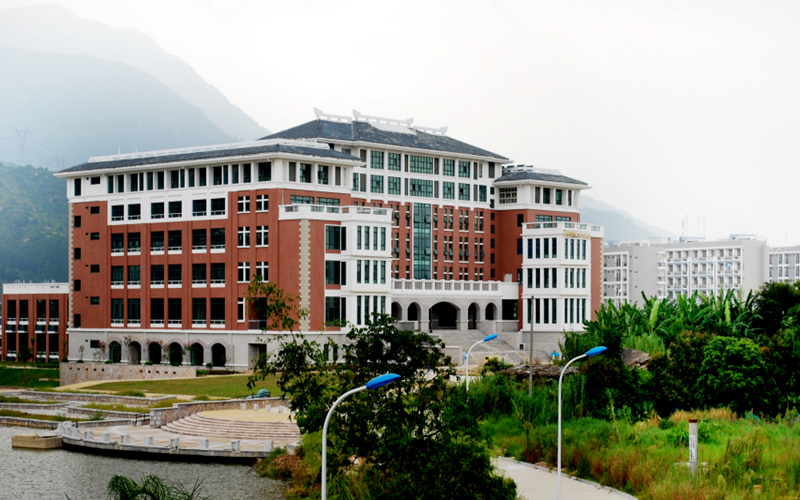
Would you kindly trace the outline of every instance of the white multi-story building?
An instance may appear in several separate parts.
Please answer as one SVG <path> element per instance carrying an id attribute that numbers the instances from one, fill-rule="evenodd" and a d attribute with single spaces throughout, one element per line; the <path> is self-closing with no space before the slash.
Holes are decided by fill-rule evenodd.
<path id="1" fill-rule="evenodd" d="M 800 280 L 800 246 L 792 246 L 790 247 L 770 247 L 769 252 L 769 282 L 779 282 L 792 283 Z"/>
<path id="2" fill-rule="evenodd" d="M 604 301 L 619 305 L 626 302 L 642 306 L 644 300 L 642 296 L 674 299 L 678 295 L 692 295 L 695 291 L 708 295 L 727 290 L 741 290 L 744 294 L 757 290 L 767 279 L 767 247 L 765 242 L 748 235 L 732 235 L 729 239 L 709 241 L 697 238 L 682 238 L 678 240 L 667 238 L 653 238 L 643 241 L 624 242 L 606 246 L 603 261 L 603 285 Z"/>

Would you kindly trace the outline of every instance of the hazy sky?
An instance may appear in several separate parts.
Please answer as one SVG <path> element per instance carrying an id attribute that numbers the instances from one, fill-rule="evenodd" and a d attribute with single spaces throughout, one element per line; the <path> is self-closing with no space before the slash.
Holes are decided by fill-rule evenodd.
<path id="1" fill-rule="evenodd" d="M 773 245 L 800 244 L 800 176 L 797 151 L 800 126 L 800 1 L 521 1 L 517 2 L 427 1 L 380 2 L 374 1 L 57 0 L 79 16 L 147 33 L 169 52 L 185 60 L 233 102 L 274 132 L 313 119 L 313 106 L 330 113 L 350 115 L 353 109 L 372 115 L 414 119 L 419 126 L 448 126 L 451 136 L 527 164 L 556 170 L 592 184 L 591 195 L 680 235 L 682 218 L 689 216 L 691 234 L 697 234 L 697 217 L 705 217 L 707 237 L 725 237 L 730 233 L 758 233 Z M 27 0 L 0 0 L 0 6 L 9 7 L 41 3 Z"/>

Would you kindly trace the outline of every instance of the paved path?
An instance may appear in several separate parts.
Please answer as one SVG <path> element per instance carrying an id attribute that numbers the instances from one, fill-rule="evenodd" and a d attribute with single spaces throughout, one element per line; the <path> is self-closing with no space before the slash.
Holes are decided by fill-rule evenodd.
<path id="1" fill-rule="evenodd" d="M 497 467 L 505 476 L 513 479 L 517 485 L 518 495 L 528 500 L 548 499 L 557 499 L 557 472 L 499 456 L 496 460 Z M 636 500 L 634 496 L 584 480 L 579 480 L 562 474 L 562 500 Z"/>

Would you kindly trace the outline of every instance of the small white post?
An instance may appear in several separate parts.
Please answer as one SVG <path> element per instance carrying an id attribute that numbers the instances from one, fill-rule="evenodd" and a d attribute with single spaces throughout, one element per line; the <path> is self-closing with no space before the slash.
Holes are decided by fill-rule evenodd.
<path id="1" fill-rule="evenodd" d="M 689 419 L 689 465 L 691 473 L 694 475 L 698 472 L 698 419 Z"/>

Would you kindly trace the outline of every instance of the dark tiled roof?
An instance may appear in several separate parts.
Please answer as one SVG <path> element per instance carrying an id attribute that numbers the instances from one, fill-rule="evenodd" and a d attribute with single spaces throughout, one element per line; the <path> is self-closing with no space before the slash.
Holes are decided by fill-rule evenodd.
<path id="1" fill-rule="evenodd" d="M 568 177 L 558 174 L 552 174 L 536 172 L 510 172 L 506 173 L 494 181 L 496 182 L 528 180 L 535 180 L 547 182 L 553 182 L 583 185 L 588 185 L 587 183 Z"/>
<path id="2" fill-rule="evenodd" d="M 416 129 L 413 133 L 392 132 L 380 129 L 366 122 L 355 121 L 351 123 L 335 122 L 317 119 L 306 123 L 268 136 L 262 139 L 292 139 L 315 138 L 348 141 L 360 141 L 395 146 L 494 158 L 502 162 L 509 160 L 502 156 L 442 135 L 429 134 Z"/>
<path id="3" fill-rule="evenodd" d="M 61 173 L 87 171 L 111 168 L 116 168 L 167 163 L 174 163 L 205 159 L 224 158 L 232 156 L 244 156 L 278 152 L 335 159 L 352 160 L 360 161 L 360 159 L 331 149 L 298 146 L 282 144 L 270 144 L 262 146 L 256 146 L 219 150 L 206 151 L 160 156 L 146 157 L 84 163 L 62 170 Z"/>

